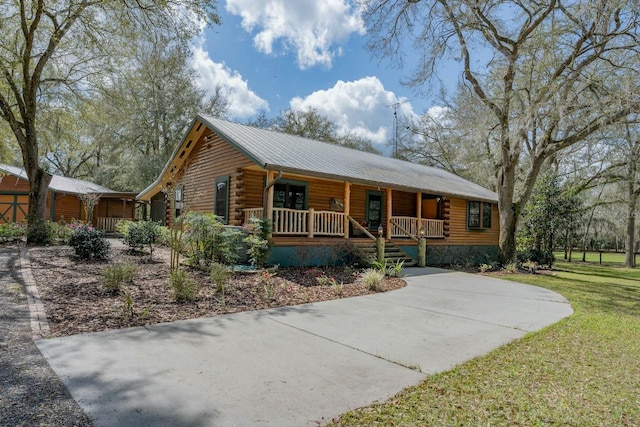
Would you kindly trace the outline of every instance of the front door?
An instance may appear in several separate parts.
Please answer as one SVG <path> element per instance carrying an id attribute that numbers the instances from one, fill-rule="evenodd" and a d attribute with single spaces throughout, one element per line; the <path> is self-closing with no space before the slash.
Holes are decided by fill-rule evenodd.
<path id="1" fill-rule="evenodd" d="M 370 230 L 376 230 L 382 223 L 383 201 L 383 193 L 375 191 L 368 191 L 366 201 L 366 219 L 367 225 Z"/>

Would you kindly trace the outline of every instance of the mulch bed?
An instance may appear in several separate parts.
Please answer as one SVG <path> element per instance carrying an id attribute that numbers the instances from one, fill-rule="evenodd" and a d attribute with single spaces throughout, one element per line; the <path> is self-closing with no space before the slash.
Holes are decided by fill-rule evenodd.
<path id="1" fill-rule="evenodd" d="M 133 252 L 124 247 L 114 247 L 107 262 L 83 261 L 74 256 L 73 249 L 67 246 L 29 248 L 32 271 L 45 308 L 51 332 L 54 337 L 187 319 L 315 302 L 376 293 L 357 280 L 359 271 L 346 267 L 300 268 L 282 268 L 273 273 L 232 274 L 226 287 L 224 306 L 221 294 L 211 284 L 207 273 L 186 266 L 180 267 L 202 286 L 194 301 L 182 303 L 176 302 L 169 286 L 169 249 L 162 247 L 156 247 L 151 261 L 149 255 Z M 121 294 L 113 295 L 106 291 L 101 281 L 101 272 L 105 267 L 116 263 L 130 263 L 136 266 L 134 282 L 127 284 Z M 406 286 L 406 281 L 396 278 L 385 278 L 383 285 L 384 290 L 393 290 Z M 127 295 L 131 297 L 127 305 Z"/>

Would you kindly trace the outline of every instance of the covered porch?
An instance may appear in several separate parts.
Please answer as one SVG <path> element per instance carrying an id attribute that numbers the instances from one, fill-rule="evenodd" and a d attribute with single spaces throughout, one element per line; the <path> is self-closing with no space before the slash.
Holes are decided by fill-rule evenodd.
<path id="1" fill-rule="evenodd" d="M 116 231 L 116 227 L 119 222 L 123 220 L 135 220 L 136 216 L 136 211 L 138 204 L 135 200 L 135 195 L 127 193 L 122 194 L 102 194 L 94 209 L 92 222 L 95 227 L 108 233 L 112 233 Z"/>
<path id="2" fill-rule="evenodd" d="M 446 237 L 446 228 L 440 203 L 444 201 L 444 197 L 429 195 L 425 199 L 422 192 L 409 192 L 397 190 L 394 198 L 394 189 L 390 188 L 369 190 L 358 187 L 359 194 L 366 192 L 366 208 L 353 209 L 355 204 L 364 202 L 363 197 L 352 197 L 352 183 L 348 181 L 342 182 L 342 193 L 334 181 L 331 186 L 331 210 L 326 210 L 326 205 L 318 210 L 318 206 L 306 206 L 302 210 L 299 205 L 295 208 L 274 206 L 274 188 L 279 178 L 274 172 L 268 171 L 263 199 L 265 207 L 255 207 L 242 209 L 242 223 L 247 224 L 252 217 L 260 218 L 264 217 L 272 219 L 272 235 L 277 236 L 300 236 L 309 238 L 333 236 L 347 239 L 357 237 L 367 237 L 374 240 L 379 236 L 388 239 L 408 239 L 417 240 L 421 237 L 432 239 L 442 239 Z M 379 200 L 370 201 L 368 193 L 375 193 Z M 427 200 L 439 208 L 430 209 Z M 394 209 L 394 199 L 400 207 Z M 367 218 L 362 217 L 365 210 Z M 357 211 L 361 214 L 352 216 Z M 429 209 L 433 212 L 423 212 Z"/>

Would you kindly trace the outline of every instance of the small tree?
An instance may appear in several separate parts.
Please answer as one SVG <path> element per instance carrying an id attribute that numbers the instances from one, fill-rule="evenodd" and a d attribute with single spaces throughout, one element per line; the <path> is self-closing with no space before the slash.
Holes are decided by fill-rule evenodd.
<path id="1" fill-rule="evenodd" d="M 271 245 L 271 241 L 268 236 L 270 235 L 271 227 L 270 219 L 251 217 L 248 229 L 250 233 L 244 240 L 248 247 L 247 251 L 251 264 L 257 268 L 261 268 L 265 266 L 268 258 Z"/>
<path id="2" fill-rule="evenodd" d="M 550 267 L 554 260 L 553 252 L 557 242 L 565 238 L 565 230 L 574 230 L 577 216 L 581 213 L 582 204 L 580 199 L 572 190 L 564 191 L 558 181 L 558 177 L 553 173 L 546 173 L 537 182 L 529 202 L 524 209 L 522 225 L 518 235 L 518 249 L 522 261 L 533 261 Z"/>
<path id="3" fill-rule="evenodd" d="M 87 194 L 82 194 L 78 196 L 82 203 L 87 223 L 91 224 L 93 219 L 93 214 L 95 206 L 97 205 L 102 195 L 97 193 L 85 193 Z"/>

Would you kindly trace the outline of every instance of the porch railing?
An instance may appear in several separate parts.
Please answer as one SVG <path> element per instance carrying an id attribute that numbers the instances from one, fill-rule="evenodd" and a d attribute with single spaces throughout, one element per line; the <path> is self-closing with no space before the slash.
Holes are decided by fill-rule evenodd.
<path id="1" fill-rule="evenodd" d="M 273 208 L 273 226 L 272 231 L 274 235 L 305 235 L 311 237 L 315 235 L 332 236 L 344 236 L 344 213 L 332 211 L 299 210 L 283 208 Z M 392 237 L 405 237 L 420 238 L 420 228 L 424 229 L 426 238 L 444 238 L 444 221 L 433 219 L 419 219 L 414 217 L 398 216 L 391 217 Z M 243 210 L 245 224 L 253 217 L 261 218 L 263 214 L 263 208 L 251 208 Z"/>
<path id="2" fill-rule="evenodd" d="M 273 208 L 272 231 L 274 235 L 306 235 L 312 238 L 314 235 L 333 236 L 340 236 L 344 235 L 344 213 L 332 211 L 316 211 L 312 208 L 307 210 L 301 210 L 282 208 Z M 263 217 L 263 208 L 250 208 L 243 210 L 245 223 L 249 221 L 251 217 Z"/>
<path id="3" fill-rule="evenodd" d="M 122 218 L 106 217 L 96 217 L 96 228 L 99 230 L 103 230 L 107 232 L 116 232 L 116 226 L 118 222 L 122 221 Z"/>
<path id="4" fill-rule="evenodd" d="M 263 214 L 263 208 L 250 208 L 248 209 L 243 209 L 244 215 L 244 223 L 248 223 L 251 218 L 253 217 L 258 218 L 262 218 Z"/>
<path id="5" fill-rule="evenodd" d="M 414 217 L 400 216 L 393 216 L 391 219 L 391 237 L 407 237 L 407 235 L 415 237 L 420 237 L 420 230 L 424 228 L 425 237 L 430 238 L 440 238 L 444 237 L 444 220 L 428 219 L 419 219 Z"/>

